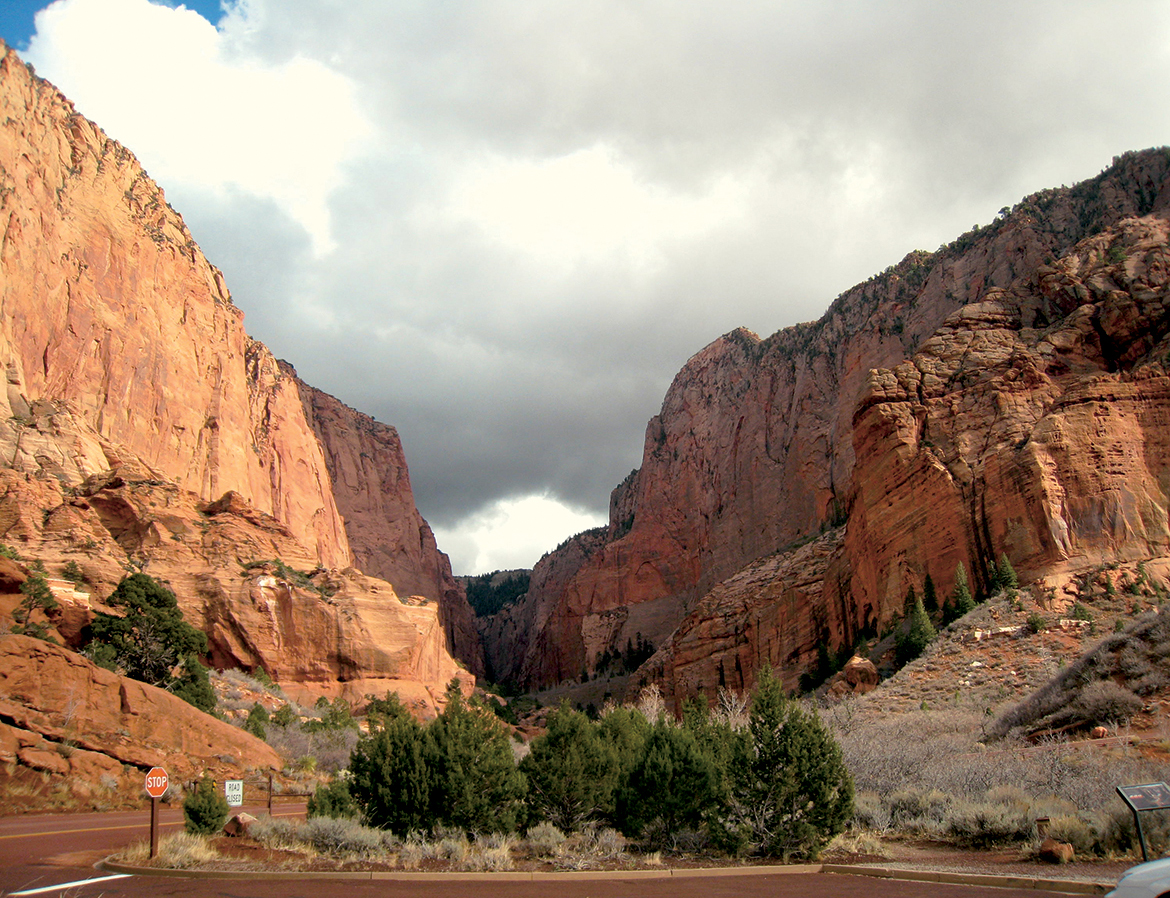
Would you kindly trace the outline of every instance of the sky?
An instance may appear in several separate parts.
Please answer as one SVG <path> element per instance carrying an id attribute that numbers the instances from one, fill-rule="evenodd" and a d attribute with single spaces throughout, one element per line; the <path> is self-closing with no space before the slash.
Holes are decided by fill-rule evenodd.
<path id="1" fill-rule="evenodd" d="M 248 330 L 313 384 L 400 431 L 416 499 L 458 574 L 529 566 L 570 534 L 605 522 L 610 490 L 640 463 L 645 426 L 688 357 L 740 325 L 762 335 L 820 316 L 838 294 L 918 249 L 934 250 L 1030 193 L 1095 176 L 1122 152 L 1170 143 L 1170 4 L 1132 0 L 819 0 L 536 0 L 235 0 L 171 3 L 146 0 L 3 0 L 0 35 L 103 129 L 135 153 L 225 277 Z"/>

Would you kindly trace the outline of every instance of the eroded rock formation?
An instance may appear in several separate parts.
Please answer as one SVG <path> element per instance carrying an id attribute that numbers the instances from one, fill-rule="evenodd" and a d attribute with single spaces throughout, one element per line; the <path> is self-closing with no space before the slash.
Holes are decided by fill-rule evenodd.
<path id="1" fill-rule="evenodd" d="M 282 768 L 284 761 L 268 744 L 227 723 L 200 712 L 168 692 L 100 669 L 66 649 L 23 636 L 0 635 L 0 768 L 0 783 L 12 787 L 31 771 L 67 778 L 63 782 L 76 801 L 113 805 L 142 795 L 143 771 L 162 765 L 177 784 L 208 774 L 220 778 L 241 778 L 249 772 Z"/>
<path id="2" fill-rule="evenodd" d="M 642 605 L 674 606 L 647 635 L 664 650 L 642 673 L 684 691 L 728 680 L 738 664 L 749 687 L 760 664 L 769 662 L 793 686 L 823 640 L 842 647 L 901 612 L 905 590 L 929 572 L 946 589 L 960 559 L 981 579 L 983 555 L 1005 551 L 1031 576 L 1098 558 L 1119 548 L 1161 552 L 1166 503 L 1155 474 L 1140 470 L 1148 450 L 1160 458 L 1160 440 L 1150 436 L 1163 411 L 1109 412 L 1125 420 L 1109 453 L 1063 448 L 1086 438 L 1042 436 L 1055 450 L 1028 448 L 1029 435 L 1055 397 L 1087 391 L 1094 401 L 1072 404 L 1049 428 L 1097 433 L 1106 396 L 1156 395 L 1156 363 L 1161 324 L 1157 304 L 1158 250 L 1134 250 L 1130 267 L 1114 274 L 1067 268 L 1121 247 L 1153 239 L 1170 206 L 1169 155 L 1161 150 L 1124 156 L 1099 177 L 1074 188 L 1036 193 L 996 221 L 933 253 L 912 253 L 897 266 L 840 296 L 818 322 L 785 329 L 764 340 L 742 329 L 720 338 L 692 358 L 676 378 L 647 430 L 642 467 L 614 493 L 607 537 L 563 584 L 532 587 L 523 612 L 538 630 L 513 644 L 488 646 L 489 657 L 512 661 L 499 676 L 534 686 L 577 674 L 631 634 L 594 626 L 599 617 L 632 619 Z M 820 581 L 790 568 L 792 544 L 841 529 Z M 1025 346 L 1051 329 L 1055 363 L 1023 360 Z M 1094 539 L 1071 550 L 1065 532 Z M 1120 473 L 1101 484 L 1102 462 Z M 963 392 L 964 383 L 984 381 L 983 392 Z M 1038 476 L 1066 464 L 1066 474 Z"/>

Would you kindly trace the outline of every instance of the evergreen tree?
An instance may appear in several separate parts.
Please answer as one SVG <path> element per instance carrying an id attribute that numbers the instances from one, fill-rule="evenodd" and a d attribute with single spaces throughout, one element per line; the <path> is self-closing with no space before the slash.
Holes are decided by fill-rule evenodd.
<path id="1" fill-rule="evenodd" d="M 999 564 L 995 569 L 996 577 L 996 582 L 993 587 L 993 591 L 998 591 L 1004 589 L 1013 589 L 1018 587 L 1018 577 L 1005 552 L 1001 557 Z"/>
<path id="2" fill-rule="evenodd" d="M 630 773 L 640 757 L 651 732 L 652 727 L 642 714 L 630 707 L 618 707 L 611 710 L 602 717 L 599 726 L 599 733 L 602 739 L 611 748 L 618 766 L 617 785 L 620 789 L 628 780 Z"/>
<path id="3" fill-rule="evenodd" d="M 749 725 L 750 743 L 745 762 L 735 770 L 732 815 L 744 829 L 754 850 L 767 856 L 814 859 L 825 845 L 844 828 L 853 811 L 853 785 L 838 745 L 816 715 L 805 711 L 785 696 L 781 683 L 766 666 L 762 671 L 752 702 Z"/>
<path id="4" fill-rule="evenodd" d="M 916 599 L 907 621 L 907 629 L 899 633 L 896 642 L 896 661 L 900 666 L 920 656 L 928 644 L 936 638 L 936 632 L 926 612 L 921 599 Z"/>
<path id="5" fill-rule="evenodd" d="M 619 764 L 612 745 L 603 740 L 598 728 L 583 714 L 572 709 L 566 701 L 549 716 L 547 732 L 533 741 L 529 753 L 519 765 L 527 780 L 529 805 L 538 818 L 549 821 L 563 831 L 576 831 L 586 824 L 612 814 L 614 791 L 617 785 Z"/>
<path id="6" fill-rule="evenodd" d="M 361 810 L 351 794 L 347 781 L 342 778 L 336 778 L 327 784 L 322 784 L 317 787 L 307 803 L 306 818 L 318 816 L 339 819 L 355 819 L 360 816 Z"/>
<path id="7" fill-rule="evenodd" d="M 510 832 L 515 830 L 526 788 L 524 776 L 516 769 L 506 727 L 488 710 L 465 703 L 456 680 L 447 689 L 447 708 L 426 730 L 425 757 L 431 776 L 431 808 L 436 821 L 458 827 L 471 832 Z"/>
<path id="8" fill-rule="evenodd" d="M 111 607 L 124 609 L 121 617 L 97 611 L 90 628 L 92 637 L 86 651 L 95 663 L 112 670 L 121 670 L 125 675 L 149 684 L 172 689 L 178 695 L 205 711 L 214 707 L 214 697 L 206 672 L 197 657 L 209 651 L 206 636 L 185 621 L 173 593 L 149 575 L 138 573 L 123 579 L 106 602 Z"/>
<path id="9" fill-rule="evenodd" d="M 961 617 L 974 609 L 975 603 L 969 585 L 965 567 L 961 561 L 957 566 L 952 596 L 952 604 L 956 617 Z"/>
<path id="10" fill-rule="evenodd" d="M 220 793 L 212 779 L 204 777 L 199 782 L 195 790 L 185 797 L 183 805 L 185 828 L 188 833 L 197 834 L 212 834 L 221 830 L 229 816 L 229 808 L 225 796 Z"/>
<path id="11" fill-rule="evenodd" d="M 265 739 L 267 732 L 267 726 L 270 720 L 270 715 L 266 708 L 258 702 L 255 702 L 250 710 L 243 726 L 243 729 L 261 739 Z"/>
<path id="12" fill-rule="evenodd" d="M 713 757 L 701 747 L 691 732 L 669 720 L 663 720 L 654 726 L 616 804 L 617 823 L 624 833 L 631 836 L 648 835 L 652 841 L 670 838 L 682 829 L 699 827 L 716 803 L 720 776 Z"/>
<path id="13" fill-rule="evenodd" d="M 939 607 L 936 587 L 928 571 L 925 577 L 923 588 L 923 605 L 928 612 L 933 612 L 937 611 Z"/>
<path id="14" fill-rule="evenodd" d="M 425 756 L 425 735 L 421 726 L 407 713 L 372 717 L 370 732 L 360 737 L 351 755 L 349 791 L 367 823 L 403 835 L 416 830 L 429 830 L 435 822 L 431 807 L 431 776 Z"/>
<path id="15" fill-rule="evenodd" d="M 60 608 L 52 593 L 43 574 L 33 571 L 20 586 L 19 590 L 24 597 L 12 613 L 13 623 L 12 632 L 56 644 L 57 640 L 49 633 L 49 613 Z M 43 621 L 33 620 L 34 614 L 39 613 L 44 617 Z"/>

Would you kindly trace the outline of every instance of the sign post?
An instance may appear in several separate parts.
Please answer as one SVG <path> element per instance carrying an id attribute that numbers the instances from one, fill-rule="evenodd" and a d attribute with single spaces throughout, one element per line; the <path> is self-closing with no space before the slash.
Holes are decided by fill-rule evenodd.
<path id="1" fill-rule="evenodd" d="M 158 851 L 159 801 L 166 791 L 169 783 L 168 775 L 165 769 L 160 767 L 153 767 L 147 774 L 145 780 L 145 789 L 151 800 L 150 835 L 150 858 L 156 858 Z"/>

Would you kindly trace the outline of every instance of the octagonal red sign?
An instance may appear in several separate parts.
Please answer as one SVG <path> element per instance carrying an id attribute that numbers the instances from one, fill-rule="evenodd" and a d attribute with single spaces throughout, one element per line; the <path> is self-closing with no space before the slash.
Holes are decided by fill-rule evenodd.
<path id="1" fill-rule="evenodd" d="M 146 776 L 145 783 L 145 789 L 148 795 L 153 798 L 161 798 L 166 791 L 168 786 L 168 775 L 165 769 L 160 767 L 152 767 Z"/>

